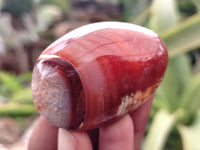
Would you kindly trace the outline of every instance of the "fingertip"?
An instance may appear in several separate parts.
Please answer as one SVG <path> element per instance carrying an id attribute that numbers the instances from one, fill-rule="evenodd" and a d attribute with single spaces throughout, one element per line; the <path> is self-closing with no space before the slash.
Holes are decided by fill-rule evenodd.
<path id="1" fill-rule="evenodd" d="M 71 150 L 76 150 L 77 144 L 76 139 L 71 135 L 73 134 L 71 134 L 64 129 L 61 129 L 60 127 L 58 134 L 58 150 L 70 149 Z"/>
<path id="2" fill-rule="evenodd" d="M 92 145 L 89 137 L 87 133 L 82 131 L 74 131 L 62 129 L 59 129 L 58 144 L 58 150 L 63 150 L 67 149 L 72 150 L 92 150 Z"/>
<path id="3" fill-rule="evenodd" d="M 131 113 L 130 114 L 131 117 L 133 121 L 134 127 L 134 150 L 139 150 L 141 145 L 142 140 L 146 126 L 147 122 L 148 122 L 149 116 L 151 109 L 152 104 L 154 96 L 153 94 L 147 101 Z"/>
<path id="4" fill-rule="evenodd" d="M 133 150 L 133 137 L 134 139 L 133 132 L 134 129 L 132 120 L 130 116 L 129 115 L 125 115 L 125 116 L 121 118 L 117 121 L 112 124 L 100 128 L 99 145 L 99 149 L 102 150 L 120 150 L 124 149 L 129 150 Z"/>

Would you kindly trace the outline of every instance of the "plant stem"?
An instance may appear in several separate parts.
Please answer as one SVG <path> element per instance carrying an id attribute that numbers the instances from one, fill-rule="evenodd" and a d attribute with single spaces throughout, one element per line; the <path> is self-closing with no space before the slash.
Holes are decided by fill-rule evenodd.
<path id="1" fill-rule="evenodd" d="M 148 134 L 146 138 L 146 140 L 144 144 L 144 150 L 162 150 L 164 146 L 166 140 L 176 121 L 176 116 L 175 114 L 171 114 L 166 111 L 162 110 L 160 110 L 155 116 L 155 118 L 152 123 Z"/>
<path id="2" fill-rule="evenodd" d="M 9 103 L 7 104 L 6 104 L 2 106 L 0 106 L 0 116 L 5 116 L 18 117 L 29 116 L 37 113 L 37 111 L 34 105 L 21 104 L 13 103 Z"/>

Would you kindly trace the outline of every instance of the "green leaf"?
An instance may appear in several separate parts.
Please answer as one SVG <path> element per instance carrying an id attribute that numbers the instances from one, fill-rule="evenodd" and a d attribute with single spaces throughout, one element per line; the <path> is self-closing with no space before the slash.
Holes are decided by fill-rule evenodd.
<path id="1" fill-rule="evenodd" d="M 178 13 L 177 9 L 176 2 L 175 0 L 153 0 L 151 7 L 150 14 L 150 22 L 149 27 L 156 32 L 159 33 L 168 29 L 176 24 L 178 20 Z"/>
<path id="2" fill-rule="evenodd" d="M 33 102 L 31 88 L 29 87 L 30 88 L 23 89 L 18 92 L 14 93 L 12 97 L 11 97 L 9 101 L 12 102 L 23 104 L 33 104 Z"/>
<path id="3" fill-rule="evenodd" d="M 53 5 L 57 7 L 61 10 L 67 12 L 70 10 L 71 2 L 73 0 L 55 0 L 57 1 L 53 0 L 44 0 L 40 1 L 40 4 L 45 5 Z"/>
<path id="4" fill-rule="evenodd" d="M 46 31 L 49 26 L 52 22 L 54 20 L 61 17 L 61 13 L 62 13 L 60 8 L 59 7 L 55 5 L 49 4 L 50 5 L 45 5 L 40 7 L 38 11 L 37 22 L 38 22 L 37 25 L 37 30 L 38 32 L 42 32 Z"/>
<path id="5" fill-rule="evenodd" d="M 157 88 L 156 92 L 152 106 L 151 112 L 150 114 L 150 118 L 153 118 L 157 112 L 161 109 L 168 110 L 170 111 L 171 110 L 170 107 L 171 104 L 170 103 L 169 98 L 166 94 L 163 87 L 161 86 L 162 87 L 158 87 L 158 90 Z"/>
<path id="6" fill-rule="evenodd" d="M 183 89 L 188 83 L 190 80 L 192 76 L 192 73 L 190 61 L 187 55 L 179 55 L 179 56 L 173 59 L 170 59 L 169 62 L 170 67 L 174 70 L 173 71 L 174 76 L 179 84 L 180 84 L 179 87 L 180 85 L 179 89 Z M 173 83 L 172 85 L 174 86 Z"/>
<path id="7" fill-rule="evenodd" d="M 144 26 L 146 26 L 147 23 L 149 18 L 149 14 L 150 8 L 147 8 L 145 9 L 135 17 L 131 20 L 132 23 Z"/>
<path id="8" fill-rule="evenodd" d="M 171 114 L 163 110 L 160 110 L 155 116 L 155 117 L 152 123 L 146 138 L 145 141 L 143 150 L 162 150 L 169 134 L 174 126 L 174 125 L 176 121 L 176 116 L 173 114 Z"/>
<path id="9" fill-rule="evenodd" d="M 185 88 L 183 92 L 182 98 L 181 105 L 185 110 L 186 112 L 187 110 L 187 114 L 192 115 L 197 111 L 200 105 L 200 73 L 198 74 L 194 77 L 191 80 Z"/>
<path id="10" fill-rule="evenodd" d="M 192 1 L 195 5 L 198 11 L 200 11 L 200 0 L 192 0 Z"/>
<path id="11" fill-rule="evenodd" d="M 177 57 L 169 60 L 168 66 L 164 77 L 162 82 L 158 88 L 156 92 L 156 94 L 155 98 L 159 104 L 160 102 L 161 104 L 161 106 L 167 108 L 168 111 L 172 112 L 176 110 L 179 107 L 180 103 L 180 97 L 182 94 L 184 88 L 188 83 L 191 77 L 191 73 L 190 66 L 188 58 L 184 55 L 181 55 Z"/>
<path id="12" fill-rule="evenodd" d="M 0 72 L 0 82 L 1 88 L 5 90 L 3 94 L 11 94 L 22 89 L 22 85 L 21 84 L 15 76 L 9 73 L 5 72 L 1 71 L 3 72 Z M 2 92 L 1 90 L 0 92 Z"/>
<path id="13" fill-rule="evenodd" d="M 194 123 L 190 126 L 179 125 L 178 128 L 179 131 L 181 135 L 183 142 L 182 141 L 184 150 L 200 150 L 200 141 L 199 143 L 200 137 L 200 110 L 197 115 Z"/>
<path id="14" fill-rule="evenodd" d="M 0 8 L 1 10 L 3 0 L 0 0 Z"/>
<path id="15" fill-rule="evenodd" d="M 0 116 L 9 116 L 14 117 L 25 116 L 29 116 L 37 113 L 37 111 L 34 105 L 19 104 L 15 103 L 7 103 L 7 104 L 0 106 Z"/>
<path id="16" fill-rule="evenodd" d="M 179 0 L 178 3 L 179 10 L 183 17 L 184 16 L 188 16 L 192 15 L 196 13 L 196 9 L 194 3 L 190 0 Z"/>
<path id="17" fill-rule="evenodd" d="M 22 83 L 29 82 L 29 85 L 32 78 L 32 72 L 27 72 L 22 74 L 21 74 L 17 77 L 20 82 Z"/>
<path id="18" fill-rule="evenodd" d="M 181 54 L 188 52 L 196 48 L 200 47 L 200 13 L 199 13 L 188 18 L 176 26 L 168 30 L 167 30 L 160 34 L 160 36 L 164 41 L 167 47 L 169 53 L 169 57 L 174 57 Z"/>
<path id="19" fill-rule="evenodd" d="M 136 17 L 144 10 L 148 7 L 149 7 L 149 1 L 147 0 L 139 0 L 141 1 L 135 0 L 120 0 L 122 1 L 117 1 L 120 2 L 123 6 L 124 10 L 123 11 L 123 20 L 125 21 L 132 22 L 132 20 Z"/>

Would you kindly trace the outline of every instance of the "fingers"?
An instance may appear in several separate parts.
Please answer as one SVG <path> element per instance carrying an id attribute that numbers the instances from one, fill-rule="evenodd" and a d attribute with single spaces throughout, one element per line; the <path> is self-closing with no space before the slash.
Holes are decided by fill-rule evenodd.
<path id="1" fill-rule="evenodd" d="M 47 120 L 42 117 L 41 116 L 33 132 L 29 142 L 28 149 L 31 150 L 46 150 L 44 149 L 52 150 L 56 150 L 57 148 L 57 140 L 58 128 L 50 124 Z"/>
<path id="2" fill-rule="evenodd" d="M 139 150 L 145 129 L 149 116 L 152 104 L 153 98 L 155 96 L 151 96 L 149 100 L 145 102 L 145 103 L 135 110 L 129 115 L 127 115 L 122 118 L 116 122 L 110 125 L 100 128 L 99 139 L 99 150 L 125 150 L 123 149 L 130 150 Z"/>
<path id="3" fill-rule="evenodd" d="M 89 137 L 87 133 L 82 131 L 68 131 L 64 129 L 59 129 L 58 144 L 58 150 L 92 150 L 92 145 Z"/>
<path id="4" fill-rule="evenodd" d="M 87 132 L 89 136 L 92 143 L 93 149 L 94 150 L 98 150 L 98 147 L 99 143 L 98 145 L 99 139 L 99 128 L 94 128 L 96 129 L 88 130 Z"/>
<path id="5" fill-rule="evenodd" d="M 130 115 L 133 120 L 134 124 L 134 150 L 139 150 L 140 148 L 141 143 L 145 129 L 149 116 L 152 104 L 153 98 L 155 96 L 151 96 L 149 100 L 148 100 L 142 105 L 131 113 Z"/>
<path id="6" fill-rule="evenodd" d="M 64 129 L 59 129 L 59 137 L 58 134 L 58 128 L 50 124 L 45 118 L 41 117 L 40 118 L 33 132 L 29 141 L 28 149 L 31 150 L 46 150 L 44 149 L 53 150 L 57 150 L 55 149 L 62 150 L 69 150 L 67 149 L 74 150 L 72 149 L 79 150 L 92 150 L 92 145 L 90 141 L 90 139 L 86 132 L 76 131 L 68 131 Z"/>
<path id="7" fill-rule="evenodd" d="M 134 137 L 133 132 L 134 134 L 133 123 L 131 117 L 128 115 L 126 115 L 119 120 L 114 123 L 104 127 L 100 128 L 99 137 L 99 150 L 133 150 L 133 145 Z"/>
<path id="8" fill-rule="evenodd" d="M 130 150 L 139 150 L 140 148 L 141 142 L 144 132 L 146 124 L 147 123 L 153 99 L 153 95 L 149 100 L 129 115 L 126 115 L 114 123 L 104 127 L 100 128 L 99 133 L 99 150 L 125 150 L 123 149 Z M 94 141 L 92 138 L 90 141 L 90 137 L 94 137 L 98 136 L 98 131 L 94 133 L 88 133 L 95 136 L 88 136 L 87 132 L 77 131 L 68 131 L 63 129 L 59 129 L 59 137 L 58 134 L 58 128 L 50 124 L 47 120 L 42 117 L 41 116 L 33 132 L 29 142 L 28 149 L 31 150 L 36 150 L 34 149 L 41 150 L 45 149 L 52 150 L 56 150 L 58 147 L 58 150 L 63 150 L 67 149 L 74 150 L 72 149 L 79 150 L 92 150 L 92 145 L 91 140 Z M 96 145 L 97 142 L 93 142 L 93 146 Z"/>

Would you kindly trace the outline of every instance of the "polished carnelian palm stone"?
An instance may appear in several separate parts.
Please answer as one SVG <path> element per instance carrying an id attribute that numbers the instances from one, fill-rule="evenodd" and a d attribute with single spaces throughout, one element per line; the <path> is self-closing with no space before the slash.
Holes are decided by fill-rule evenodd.
<path id="1" fill-rule="evenodd" d="M 82 27 L 71 32 L 56 41 L 45 50 L 39 57 L 33 72 L 32 88 L 34 101 L 37 108 L 42 115 L 53 124 L 60 127 L 72 129 L 89 129 L 99 127 L 106 123 L 116 119 L 133 110 L 146 101 L 150 96 L 154 94 L 164 75 L 167 65 L 168 59 L 167 50 L 161 39 L 152 31 L 142 27 L 126 23 L 112 22 L 104 22 L 89 25 Z"/>

